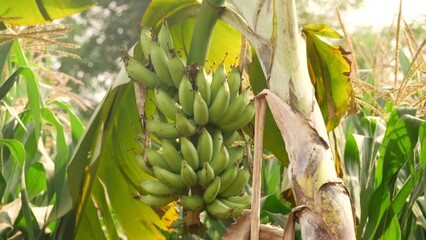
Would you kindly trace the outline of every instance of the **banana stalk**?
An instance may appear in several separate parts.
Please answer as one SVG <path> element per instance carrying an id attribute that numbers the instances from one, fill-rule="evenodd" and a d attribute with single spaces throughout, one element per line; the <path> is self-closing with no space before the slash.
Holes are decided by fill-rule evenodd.
<path id="1" fill-rule="evenodd" d="M 188 65 L 191 64 L 196 64 L 199 66 L 203 66 L 207 57 L 208 51 L 210 45 L 213 29 L 223 9 L 225 4 L 225 0 L 202 0 L 200 11 L 196 20 L 187 61 Z M 199 215 L 201 211 L 188 211 L 186 217 L 185 225 L 188 232 L 195 231 L 194 227 L 196 228 L 201 225 Z M 204 95 L 206 103 L 208 103 L 211 101 Z"/>
<path id="2" fill-rule="evenodd" d="M 307 66 L 305 44 L 299 32 L 296 15 L 295 0 L 278 0 L 276 4 L 277 21 L 274 53 L 269 85 L 271 91 L 267 90 L 259 94 L 257 101 L 261 102 L 265 98 L 273 114 L 285 142 L 290 161 L 292 185 L 298 207 L 304 205 L 297 213 L 303 239 L 356 239 L 350 199 L 341 179 L 337 176 L 324 122 L 317 102 L 315 98 Z M 258 236 L 258 224 L 252 222 L 251 237 Z M 252 220 L 259 214 L 254 212 Z M 260 160 L 255 157 L 255 162 Z M 255 136 L 261 134 L 255 132 Z"/>

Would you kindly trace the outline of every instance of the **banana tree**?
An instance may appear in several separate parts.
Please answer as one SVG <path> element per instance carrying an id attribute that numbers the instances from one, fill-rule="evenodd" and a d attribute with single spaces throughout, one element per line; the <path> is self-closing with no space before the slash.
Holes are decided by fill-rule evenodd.
<path id="1" fill-rule="evenodd" d="M 187 59 L 188 64 L 211 65 L 220 61 L 226 66 L 234 65 L 238 56 L 241 69 L 248 68 L 250 83 L 255 94 L 269 88 L 260 94 L 257 101 L 266 96 L 271 111 L 266 115 L 265 140 L 259 138 L 262 134 L 250 124 L 244 131 L 256 137 L 257 149 L 262 145 L 276 155 L 283 164 L 290 164 L 295 195 L 299 206 L 293 213 L 299 217 L 304 237 L 323 236 L 354 238 L 354 227 L 349 198 L 334 169 L 334 163 L 327 137 L 323 114 L 329 129 L 333 128 L 347 110 L 351 94 L 351 86 L 347 83 L 348 65 L 344 58 L 344 52 L 319 40 L 318 35 L 336 37 L 337 33 L 321 24 L 303 28 L 313 55 L 307 61 L 297 24 L 293 1 L 259 1 L 248 5 L 238 1 L 203 1 L 183 1 L 153 1 L 143 17 L 142 24 L 158 32 L 166 18 L 173 38 L 173 47 L 181 50 L 181 56 Z M 139 181 L 152 178 L 137 166 L 136 156 L 145 147 L 143 142 L 136 139 L 148 139 L 139 117 L 154 116 L 156 104 L 152 101 L 154 92 L 148 91 L 137 83 L 132 83 L 123 69 L 112 88 L 94 115 L 84 137 L 81 141 L 68 168 L 68 178 L 74 209 L 63 218 L 56 233 L 56 237 L 73 236 L 79 238 L 90 237 L 103 238 L 102 223 L 109 237 L 116 238 L 121 230 L 130 238 L 141 236 L 155 238 L 167 233 L 178 214 L 172 205 L 159 208 L 151 208 L 139 201 L 139 193 L 144 192 Z M 253 193 L 253 217 L 252 236 L 254 240 L 259 233 L 257 216 L 259 196 Z M 337 57 L 338 69 L 326 68 L 333 57 Z M 256 157 L 253 177 L 258 177 L 260 160 Z M 340 83 L 339 87 L 333 89 L 330 77 L 337 77 Z M 254 192 L 258 194 L 259 181 L 253 180 Z M 257 124 L 262 122 L 263 112 L 257 112 Z M 282 114 L 286 116 L 274 122 L 273 115 Z M 134 57 L 140 55 L 141 49 L 135 46 Z M 301 146 L 311 146 L 311 150 L 301 152 Z M 288 225 L 290 230 L 294 221 L 290 220 Z M 312 82 L 318 90 L 314 94 Z M 223 61 L 225 45 L 227 56 Z M 323 108 L 318 107 L 316 97 L 320 103 Z M 306 68 L 309 62 L 311 71 Z M 324 56 L 324 52 L 333 56 Z M 251 58 L 252 64 L 246 64 Z M 309 74 L 314 78 L 311 82 Z"/>

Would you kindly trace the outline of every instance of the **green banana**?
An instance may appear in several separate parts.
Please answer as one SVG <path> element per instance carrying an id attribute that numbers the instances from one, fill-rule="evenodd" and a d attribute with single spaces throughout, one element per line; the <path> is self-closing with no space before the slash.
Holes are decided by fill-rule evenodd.
<path id="1" fill-rule="evenodd" d="M 145 151 L 146 158 L 148 162 L 151 166 L 147 166 L 150 167 L 152 170 L 153 166 L 158 166 L 160 167 L 171 171 L 172 169 L 167 163 L 167 162 L 162 154 L 159 153 L 155 150 L 151 148 L 145 148 L 144 153 Z"/>
<path id="2" fill-rule="evenodd" d="M 181 203 L 182 207 L 188 210 L 193 211 L 201 211 L 204 209 L 205 205 L 203 199 L 203 197 L 199 195 L 192 195 L 190 196 L 182 196 L 181 201 Z"/>
<path id="3" fill-rule="evenodd" d="M 250 177 L 250 175 L 249 171 L 245 168 L 239 170 L 235 179 L 229 187 L 224 189 L 220 189 L 219 195 L 222 197 L 226 198 L 229 197 L 239 194 L 243 190 L 247 183 Z"/>
<path id="4" fill-rule="evenodd" d="M 170 187 L 157 180 L 143 180 L 141 183 L 141 188 L 146 194 L 156 196 L 169 196 L 174 195 L 180 193 L 180 190 L 172 187 Z"/>
<path id="5" fill-rule="evenodd" d="M 166 52 L 162 49 L 158 42 L 154 41 L 151 45 L 151 48 L 150 53 L 152 65 L 154 66 L 155 71 L 159 77 L 160 82 L 161 82 L 166 86 L 170 87 L 174 86 L 174 84 L 168 68 L 168 60 Z"/>
<path id="6" fill-rule="evenodd" d="M 173 52 L 169 58 L 168 56 L 168 60 L 169 64 L 168 63 L 169 71 L 171 76 L 175 87 L 178 88 L 179 88 L 180 82 L 183 77 L 183 76 L 185 73 L 185 63 L 183 59 L 176 54 L 176 52 Z"/>
<path id="7" fill-rule="evenodd" d="M 206 125 L 208 123 L 209 119 L 209 112 L 208 107 L 206 103 L 202 97 L 199 91 L 198 90 L 195 94 L 193 110 L 194 120 L 197 125 L 202 126 Z"/>
<path id="8" fill-rule="evenodd" d="M 180 174 L 176 174 L 172 172 L 162 168 L 158 166 L 153 166 L 153 169 L 155 176 L 156 177 L 163 183 L 168 186 L 174 187 L 180 190 L 187 188 L 181 177 Z"/>
<path id="9" fill-rule="evenodd" d="M 185 137 L 181 137 L 180 139 L 181 147 L 181 152 L 185 161 L 193 168 L 191 169 L 197 170 L 199 166 L 200 160 L 199 162 L 199 157 L 197 151 L 197 150 L 193 144 L 189 139 Z"/>
<path id="10" fill-rule="evenodd" d="M 180 197 L 178 196 L 158 196 L 146 195 L 142 195 L 141 197 L 140 195 L 140 200 L 145 204 L 152 207 L 158 207 L 166 205 L 171 202 L 176 200 Z"/>
<path id="11" fill-rule="evenodd" d="M 207 183 L 208 184 L 214 180 L 215 178 L 215 176 L 214 171 L 210 164 L 207 162 L 203 164 L 203 168 L 205 166 L 206 173 L 206 177 Z"/>
<path id="12" fill-rule="evenodd" d="M 140 35 L 139 40 L 143 53 L 145 57 L 149 56 L 152 42 L 152 34 L 150 28 L 143 26 L 142 26 Z"/>
<path id="13" fill-rule="evenodd" d="M 232 217 L 239 217 L 245 209 L 249 208 L 250 204 L 250 202 L 246 203 L 241 202 L 231 201 L 226 198 L 221 198 L 220 200 L 226 205 L 230 208 L 232 209 L 231 214 Z M 251 196 L 247 195 L 245 195 L 249 197 Z"/>
<path id="14" fill-rule="evenodd" d="M 224 145 L 222 145 L 219 150 L 219 151 L 213 159 L 212 159 L 210 164 L 213 169 L 215 173 L 215 175 L 220 175 L 223 171 L 228 165 L 229 159 L 229 155 L 227 149 Z"/>
<path id="15" fill-rule="evenodd" d="M 213 72 L 213 74 L 211 84 L 211 99 L 215 99 L 218 92 L 226 78 L 227 72 L 226 74 L 225 66 L 224 62 L 221 62 L 218 66 L 215 72 Z"/>
<path id="16" fill-rule="evenodd" d="M 231 122 L 229 122 L 225 124 L 218 124 L 218 126 L 222 129 L 226 131 L 234 131 L 239 129 L 245 126 L 252 121 L 253 118 L 255 113 L 254 104 L 254 102 L 250 102 L 244 109 L 244 110 L 238 117 L 238 118 Z"/>
<path id="17" fill-rule="evenodd" d="M 204 162 L 203 164 L 203 168 L 197 172 L 198 184 L 199 186 L 204 187 L 205 187 L 215 178 L 214 171 L 211 167 L 208 162 Z"/>
<path id="18" fill-rule="evenodd" d="M 155 102 L 158 109 L 168 118 L 172 120 L 175 120 L 178 109 L 178 103 L 173 100 L 167 92 L 160 88 L 156 88 L 154 92 L 155 98 Z"/>
<path id="19" fill-rule="evenodd" d="M 196 185 L 197 183 L 197 175 L 190 165 L 184 160 L 182 160 L 181 163 L 181 174 L 180 172 L 183 181 L 186 185 L 186 186 L 190 188 Z"/>
<path id="20" fill-rule="evenodd" d="M 185 73 L 180 82 L 180 83 L 178 91 L 179 97 L 179 101 L 181 105 L 183 112 L 189 116 L 193 116 L 193 107 L 195 95 L 194 92 L 189 76 Z"/>
<path id="21" fill-rule="evenodd" d="M 182 157 L 178 151 L 175 147 L 171 142 L 170 140 L 164 140 L 163 138 L 162 143 L 162 151 L 164 158 L 165 159 L 167 163 L 175 173 L 180 173 L 181 169 L 181 165 Z"/>
<path id="22" fill-rule="evenodd" d="M 221 178 L 221 189 L 225 189 L 229 187 L 235 179 L 237 175 L 238 169 L 237 165 L 233 164 L 232 164 L 228 166 L 220 176 Z"/>
<path id="23" fill-rule="evenodd" d="M 170 139 L 175 139 L 179 137 L 180 135 L 176 128 L 175 128 L 174 124 L 171 124 L 152 119 L 146 119 L 145 122 L 146 126 L 150 132 L 156 136 L 156 137 Z"/>
<path id="24" fill-rule="evenodd" d="M 230 208 L 226 205 L 220 200 L 219 199 L 215 199 L 215 200 L 206 206 L 207 213 L 213 217 L 219 219 L 225 219 L 229 217 L 232 210 L 231 208 Z"/>
<path id="25" fill-rule="evenodd" d="M 146 173 L 151 176 L 154 176 L 154 174 L 151 168 L 147 166 L 147 161 L 146 163 L 142 155 L 138 154 L 136 156 L 135 154 L 135 159 L 140 168 Z M 148 164 L 150 164 L 149 162 Z"/>
<path id="26" fill-rule="evenodd" d="M 227 81 L 224 81 L 219 90 L 218 91 L 217 95 L 213 99 L 213 101 L 209 107 L 209 122 L 215 123 L 217 121 L 224 115 L 227 110 L 230 100 L 230 96 L 229 87 Z"/>
<path id="27" fill-rule="evenodd" d="M 163 23 L 158 34 L 158 41 L 165 53 L 169 53 L 169 49 L 173 49 L 173 42 L 169 27 L 166 21 L 163 21 Z"/>
<path id="28" fill-rule="evenodd" d="M 216 154 L 218 153 L 220 148 L 223 144 L 223 138 L 222 131 L 221 131 L 217 129 L 213 132 L 212 138 L 213 146 L 212 157 L 211 159 L 215 158 Z"/>
<path id="29" fill-rule="evenodd" d="M 197 151 L 199 158 L 200 162 L 204 163 L 205 162 L 210 162 L 213 152 L 213 142 L 212 138 L 210 134 L 206 128 L 203 128 L 198 138 L 197 147 Z"/>
<path id="30" fill-rule="evenodd" d="M 229 163 L 227 164 L 239 164 L 243 158 L 244 156 L 245 151 L 245 147 L 243 146 L 236 146 L 238 147 L 234 147 L 228 148 L 229 159 Z"/>
<path id="31" fill-rule="evenodd" d="M 208 204 L 214 201 L 218 193 L 219 193 L 221 180 L 220 176 L 216 176 L 214 180 L 209 184 L 207 186 L 205 190 L 204 189 L 203 198 L 204 202 Z"/>
<path id="32" fill-rule="evenodd" d="M 238 131 L 231 131 L 229 132 L 223 132 L 223 136 L 224 140 L 223 144 L 227 147 L 230 147 L 233 143 L 239 139 L 240 135 Z"/>
<path id="33" fill-rule="evenodd" d="M 237 96 L 235 100 L 231 102 L 226 111 L 216 123 L 217 125 L 221 125 L 234 122 L 242 114 L 246 107 L 250 102 L 250 101 L 247 96 L 248 92 L 247 90 L 244 90 L 241 94 Z"/>
<path id="34" fill-rule="evenodd" d="M 237 95 L 237 94 L 239 91 L 241 83 L 241 74 L 238 68 L 236 66 L 234 69 L 233 67 L 228 77 L 228 81 L 230 92 L 230 96 L 231 102 L 234 100 Z"/>
<path id="35" fill-rule="evenodd" d="M 195 81 L 195 84 L 197 89 L 200 93 L 207 105 L 211 104 L 210 103 L 211 97 L 211 86 L 210 88 L 211 82 L 212 80 L 211 75 L 206 73 L 204 68 L 201 68 L 197 73 Z"/>
<path id="36" fill-rule="evenodd" d="M 135 44 L 135 45 L 133 49 L 133 51 L 132 56 L 137 60 L 141 62 L 146 62 L 146 57 L 148 56 L 145 56 L 143 52 L 142 47 L 139 41 Z"/>
<path id="37" fill-rule="evenodd" d="M 245 193 L 241 195 L 232 196 L 227 198 L 220 199 L 223 201 L 229 202 L 233 203 L 228 205 L 228 206 L 230 205 L 237 204 L 234 206 L 242 205 L 246 207 L 250 205 L 251 201 L 251 197 L 249 194 Z"/>
<path id="38" fill-rule="evenodd" d="M 175 117 L 176 120 L 175 125 L 177 130 L 181 135 L 186 137 L 194 135 L 197 131 L 197 125 L 196 125 L 194 120 L 193 119 L 189 119 L 184 116 L 184 114 L 179 111 L 177 111 Z"/>
<path id="39" fill-rule="evenodd" d="M 148 88 L 154 88 L 159 80 L 159 78 L 157 74 L 151 71 L 143 65 L 143 63 L 134 58 L 129 56 L 124 56 L 123 60 L 127 74 L 128 74 L 129 78 L 140 83 Z"/>

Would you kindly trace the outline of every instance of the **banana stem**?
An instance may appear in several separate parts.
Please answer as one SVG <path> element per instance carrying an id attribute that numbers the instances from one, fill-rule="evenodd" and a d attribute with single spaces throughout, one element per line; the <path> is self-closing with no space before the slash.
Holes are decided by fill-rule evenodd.
<path id="1" fill-rule="evenodd" d="M 214 27 L 222 11 L 224 6 L 225 0 L 203 0 L 201 6 L 195 25 L 191 41 L 187 64 L 196 64 L 200 66 L 204 65 L 210 46 L 211 38 Z"/>
<path id="2" fill-rule="evenodd" d="M 200 227 L 201 226 L 200 217 L 200 211 L 188 211 L 186 212 L 185 221 L 185 227 L 187 232 L 192 233 L 196 233 Z M 198 187 L 194 187 L 191 189 L 191 193 L 194 195 L 201 194 L 201 189 Z"/>

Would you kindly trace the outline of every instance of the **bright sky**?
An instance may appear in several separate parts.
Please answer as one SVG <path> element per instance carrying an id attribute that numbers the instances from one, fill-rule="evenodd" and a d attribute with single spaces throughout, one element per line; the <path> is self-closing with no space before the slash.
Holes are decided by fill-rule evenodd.
<path id="1" fill-rule="evenodd" d="M 357 27 L 354 26 L 373 26 L 374 31 L 386 26 L 390 26 L 394 18 L 396 19 L 399 7 L 399 0 L 365 0 L 362 7 L 356 10 L 349 11 L 342 16 L 349 31 L 351 31 Z M 403 0 L 402 5 L 402 18 L 409 23 L 414 21 L 426 24 L 426 0 Z"/>

